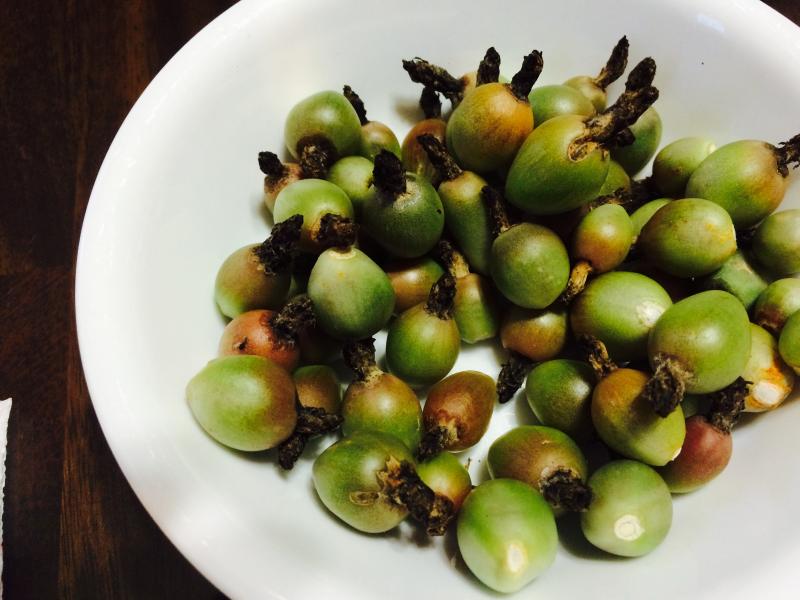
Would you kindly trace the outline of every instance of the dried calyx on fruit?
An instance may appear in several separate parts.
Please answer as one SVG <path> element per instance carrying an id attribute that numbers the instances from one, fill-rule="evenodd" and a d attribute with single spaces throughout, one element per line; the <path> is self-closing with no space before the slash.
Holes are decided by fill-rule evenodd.
<path id="1" fill-rule="evenodd" d="M 267 151 L 259 152 L 258 159 L 259 168 L 264 175 L 264 202 L 270 213 L 273 211 L 277 196 L 282 189 L 294 182 L 304 178 L 305 176 L 301 166 L 295 163 L 283 163 L 275 153 Z"/>
<path id="2" fill-rule="evenodd" d="M 573 77 L 566 81 L 565 84 L 579 91 L 590 100 L 597 110 L 601 111 L 605 109 L 607 100 L 606 88 L 623 74 L 627 65 L 629 49 L 629 43 L 627 37 L 623 36 L 614 47 L 607 62 L 596 77 L 586 76 L 587 75 Z"/>
<path id="3" fill-rule="evenodd" d="M 426 86 L 422 91 L 419 103 L 425 118 L 414 125 L 404 139 L 401 149 L 401 155 L 404 167 L 406 171 L 425 177 L 434 186 L 438 185 L 440 181 L 437 169 L 431 163 L 426 152 L 417 139 L 424 134 L 430 134 L 444 144 L 446 131 L 446 123 L 441 117 L 441 103 L 438 92 Z"/>
<path id="4" fill-rule="evenodd" d="M 496 390 L 499 402 L 504 403 L 510 401 L 523 384 L 530 371 L 534 368 L 535 363 L 529 359 L 516 352 L 511 351 L 507 361 L 502 364 L 500 372 L 497 379 Z"/>
<path id="5" fill-rule="evenodd" d="M 278 446 L 278 461 L 281 468 L 285 470 L 291 470 L 301 455 L 308 441 L 314 437 L 335 431 L 342 425 L 343 420 L 340 415 L 328 413 L 325 408 L 315 407 L 306 407 L 297 401 L 297 422 L 291 435 Z"/>
<path id="6" fill-rule="evenodd" d="M 395 135 L 389 127 L 383 123 L 369 120 L 364 103 L 360 97 L 349 85 L 345 85 L 342 92 L 355 110 L 361 124 L 361 135 L 360 154 L 372 161 L 381 150 L 388 150 L 400 158 L 400 145 Z"/>

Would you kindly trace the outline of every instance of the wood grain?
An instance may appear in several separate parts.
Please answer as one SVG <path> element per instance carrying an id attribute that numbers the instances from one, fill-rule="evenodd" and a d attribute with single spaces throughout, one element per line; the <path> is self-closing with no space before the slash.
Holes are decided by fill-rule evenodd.
<path id="1" fill-rule="evenodd" d="M 85 387 L 76 342 L 73 309 L 74 261 L 82 219 L 91 187 L 103 157 L 125 115 L 152 77 L 190 37 L 234 2 L 227 0 L 129 0 L 121 3 L 98 0 L 6 0 L 0 4 L 0 223 L 0 395 L 16 397 L 9 433 L 8 480 L 5 520 L 3 581 L 7 598 L 213 598 L 221 596 L 175 549 L 147 515 L 117 467 L 99 427 Z M 796 22 L 800 22 L 800 4 L 793 0 L 775 0 L 767 3 Z"/>

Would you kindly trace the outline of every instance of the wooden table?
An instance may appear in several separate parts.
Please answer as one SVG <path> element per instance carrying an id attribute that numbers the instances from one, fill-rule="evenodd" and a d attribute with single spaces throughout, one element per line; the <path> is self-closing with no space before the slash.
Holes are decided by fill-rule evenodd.
<path id="1" fill-rule="evenodd" d="M 95 176 L 112 138 L 131 106 L 154 75 L 187 40 L 233 2 L 226 0 L 128 0 L 122 3 L 99 0 L 5 0 L 0 5 L 0 243 L 0 396 L 16 397 L 9 435 L 3 583 L 8 598 L 210 598 L 221 596 L 176 550 L 144 511 L 113 459 L 93 411 L 82 374 L 73 315 L 74 260 L 84 211 Z M 768 3 L 800 24 L 800 4 L 794 0 L 774 0 Z"/>

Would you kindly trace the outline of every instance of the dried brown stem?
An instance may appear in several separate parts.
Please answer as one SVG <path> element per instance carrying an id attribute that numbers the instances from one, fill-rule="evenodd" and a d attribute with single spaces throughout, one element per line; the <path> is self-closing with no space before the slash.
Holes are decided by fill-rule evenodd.
<path id="1" fill-rule="evenodd" d="M 553 508 L 561 508 L 573 512 L 585 512 L 589 507 L 593 498 L 592 489 L 576 475 L 571 469 L 559 468 L 539 482 L 539 487 L 544 498 Z"/>
<path id="2" fill-rule="evenodd" d="M 454 442 L 458 441 L 458 434 L 455 427 L 442 426 L 440 425 L 425 431 L 418 447 L 417 454 L 417 458 L 421 461 L 429 459 L 450 447 Z"/>
<path id="3" fill-rule="evenodd" d="M 338 158 L 338 153 L 334 145 L 326 137 L 319 135 L 315 135 L 306 137 L 300 140 L 297 145 L 299 160 L 303 173 L 309 178 L 313 178 L 324 179 L 329 169 Z"/>
<path id="4" fill-rule="evenodd" d="M 463 171 L 458 165 L 448 151 L 444 143 L 428 132 L 417 137 L 417 140 L 425 151 L 431 163 L 437 171 L 440 177 L 444 181 L 450 181 L 461 175 Z"/>
<path id="5" fill-rule="evenodd" d="M 306 294 L 295 297 L 288 301 L 284 307 L 270 319 L 270 325 L 276 335 L 278 344 L 295 345 L 298 337 L 302 332 L 316 324 L 316 319 L 311 299 Z"/>
<path id="6" fill-rule="evenodd" d="M 466 259 L 448 240 L 442 239 L 438 243 L 434 250 L 434 257 L 447 271 L 457 279 L 467 276 L 470 272 L 470 268 Z"/>
<path id="7" fill-rule="evenodd" d="M 535 50 L 524 57 L 521 68 L 513 77 L 509 86 L 513 94 L 521 101 L 527 101 L 529 95 L 533 86 L 538 79 L 543 69 L 543 59 L 541 51 Z"/>
<path id="8" fill-rule="evenodd" d="M 288 174 L 288 170 L 276 154 L 268 151 L 258 153 L 258 161 L 259 167 L 263 174 L 272 182 L 277 182 Z"/>
<path id="9" fill-rule="evenodd" d="M 511 400 L 523 383 L 534 364 L 531 360 L 515 352 L 511 351 L 507 362 L 502 365 L 496 384 L 496 390 L 498 397 L 499 403 L 505 403 Z"/>
<path id="10" fill-rule="evenodd" d="M 793 168 L 800 166 L 800 133 L 790 139 L 779 144 L 775 149 L 779 172 L 783 177 L 787 177 L 789 173 L 789 166 L 794 163 Z"/>
<path id="11" fill-rule="evenodd" d="M 406 461 L 399 462 L 391 458 L 387 463 L 387 467 L 383 475 L 385 482 L 384 490 L 390 501 L 398 505 L 407 508 L 412 517 L 425 527 L 427 533 L 432 536 L 443 535 L 455 515 L 455 509 L 451 500 L 435 493 L 419 478 L 413 465 Z"/>
<path id="12" fill-rule="evenodd" d="M 441 118 L 442 108 L 441 101 L 438 94 L 435 89 L 427 86 L 423 88 L 420 96 L 419 105 L 423 112 L 426 119 Z"/>
<path id="13" fill-rule="evenodd" d="M 334 247 L 343 248 L 347 248 L 353 245 L 357 239 L 358 226 L 349 218 L 332 213 L 327 213 L 321 218 L 319 228 L 314 237 L 314 241 L 323 247 L 328 248 Z"/>
<path id="14" fill-rule="evenodd" d="M 738 420 L 745 407 L 745 399 L 749 392 L 752 383 L 739 377 L 734 382 L 724 389 L 709 395 L 711 402 L 711 407 L 708 419 L 712 426 L 725 433 L 730 433 L 733 427 Z"/>
<path id="15" fill-rule="evenodd" d="M 630 72 L 625 85 L 625 89 L 629 92 L 645 88 L 652 85 L 657 69 L 657 65 L 652 57 L 646 57 L 639 62 Z"/>
<path id="16" fill-rule="evenodd" d="M 389 151 L 384 149 L 375 157 L 373 175 L 373 183 L 378 190 L 384 195 L 394 199 L 406 192 L 406 182 L 405 171 L 402 162 L 396 155 Z"/>
<path id="17" fill-rule="evenodd" d="M 344 85 L 343 90 L 343 94 L 354 109 L 362 125 L 369 123 L 365 106 L 363 101 L 357 93 L 348 85 Z"/>
<path id="18" fill-rule="evenodd" d="M 618 368 L 616 364 L 609 357 L 605 344 L 600 340 L 592 335 L 584 335 L 579 336 L 578 341 L 580 347 L 583 352 L 597 379 L 600 380 L 606 377 Z"/>
<path id="19" fill-rule="evenodd" d="M 642 397 L 651 405 L 656 413 L 663 418 L 672 413 L 682 400 L 685 393 L 685 384 L 691 375 L 675 357 L 660 353 L 653 358 L 656 366 L 653 376 L 648 380 L 642 393 Z"/>
<path id="20" fill-rule="evenodd" d="M 328 413 L 325 409 L 316 407 L 305 407 L 297 403 L 298 414 L 297 423 L 293 432 L 278 448 L 278 460 L 281 467 L 286 470 L 291 470 L 301 455 L 308 441 L 314 437 L 335 431 L 342 425 L 342 416 Z"/>
<path id="21" fill-rule="evenodd" d="M 488 48 L 484 57 L 480 63 L 477 71 L 476 86 L 479 86 L 488 83 L 498 82 L 500 71 L 501 57 L 494 47 Z"/>
<path id="22" fill-rule="evenodd" d="M 342 353 L 345 364 L 355 375 L 356 381 L 365 381 L 376 372 L 380 370 L 377 365 L 375 358 L 375 353 L 374 338 L 368 338 L 347 343 L 343 346 Z"/>
<path id="23" fill-rule="evenodd" d="M 510 223 L 502 195 L 496 188 L 487 185 L 482 188 L 481 192 L 482 198 L 489 212 L 492 228 L 492 235 L 496 237 L 507 230 L 511 227 Z"/>
<path id="24" fill-rule="evenodd" d="M 270 235 L 263 243 L 256 247 L 253 251 L 262 265 L 266 274 L 274 274 L 285 271 L 291 266 L 299 239 L 303 222 L 303 215 L 297 214 L 274 225 Z"/>
<path id="25" fill-rule="evenodd" d="M 589 278 L 592 274 L 594 270 L 590 263 L 585 260 L 579 260 L 572 268 L 565 291 L 561 294 L 561 300 L 564 304 L 569 305 L 575 297 L 583 291 Z"/>
<path id="26" fill-rule="evenodd" d="M 402 60 L 404 70 L 406 70 L 413 82 L 419 83 L 440 93 L 453 103 L 456 104 L 462 100 L 464 89 L 464 82 L 454 77 L 445 69 L 418 57 L 411 60 Z"/>
<path id="27" fill-rule="evenodd" d="M 432 286 L 426 302 L 425 309 L 429 314 L 436 316 L 440 319 L 445 320 L 453 319 L 454 306 L 453 308 L 456 290 L 456 282 L 454 277 L 449 273 L 444 273 Z"/>
<path id="28" fill-rule="evenodd" d="M 593 80 L 596 85 L 604 90 L 612 83 L 618 79 L 624 72 L 627 65 L 629 49 L 629 43 L 627 37 L 623 36 L 614 47 L 606 64 L 601 70 L 597 77 Z"/>

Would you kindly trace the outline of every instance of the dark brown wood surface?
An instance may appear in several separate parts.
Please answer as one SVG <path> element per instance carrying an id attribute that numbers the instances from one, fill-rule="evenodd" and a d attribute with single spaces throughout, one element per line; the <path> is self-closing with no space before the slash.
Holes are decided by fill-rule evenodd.
<path id="1" fill-rule="evenodd" d="M 7 598 L 212 598 L 221 596 L 173 547 L 142 508 L 114 461 L 96 419 L 84 383 L 77 346 L 73 313 L 74 261 L 82 219 L 93 181 L 115 132 L 145 86 L 173 54 L 204 25 L 233 3 L 228 0 L 49 0 L 5 0 L 0 3 L 0 397 L 16 397 L 10 426 L 4 525 L 4 585 Z M 768 3 L 800 24 L 800 1 L 774 0 Z"/>

